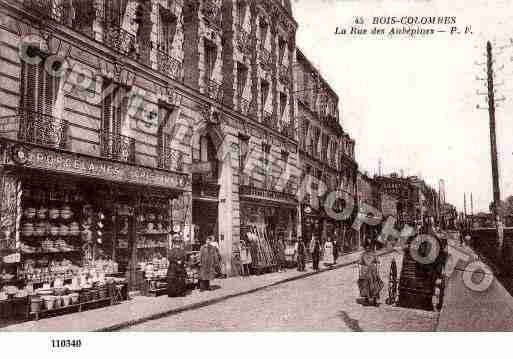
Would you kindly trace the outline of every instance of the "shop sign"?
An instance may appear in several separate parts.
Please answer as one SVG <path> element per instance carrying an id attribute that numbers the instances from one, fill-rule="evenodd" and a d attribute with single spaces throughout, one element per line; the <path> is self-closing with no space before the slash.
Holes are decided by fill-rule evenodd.
<path id="1" fill-rule="evenodd" d="M 58 153 L 50 150 L 39 148 L 33 148 L 28 151 L 27 156 L 28 160 L 22 164 L 18 162 L 15 162 L 26 167 L 44 170 L 64 172 L 79 175 L 91 177 L 97 177 L 106 180 L 169 188 L 184 189 L 189 185 L 189 176 L 185 174 L 170 172 L 127 164 L 114 163 L 98 159 L 81 156 L 76 154 Z"/>
<path id="2" fill-rule="evenodd" d="M 212 170 L 212 163 L 209 161 L 205 161 L 207 162 L 196 162 L 191 164 L 190 168 L 190 172 L 193 173 L 210 173 Z"/>

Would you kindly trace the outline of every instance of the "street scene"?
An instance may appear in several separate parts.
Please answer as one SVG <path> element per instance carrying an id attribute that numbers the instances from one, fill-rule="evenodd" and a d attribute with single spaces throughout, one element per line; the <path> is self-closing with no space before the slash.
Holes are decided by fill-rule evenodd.
<path id="1" fill-rule="evenodd" d="M 401 7 L 378 5 L 381 16 L 374 13 L 376 3 L 273 0 L 0 0 L 0 332 L 147 332 L 264 331 L 411 332 L 512 331 L 513 322 L 513 184 L 510 180 L 513 127 L 503 121 L 508 110 L 506 71 L 513 73 L 513 28 L 513 3 L 495 7 L 479 2 L 469 15 L 446 16 L 459 8 L 439 2 L 412 5 L 415 11 L 387 16 Z M 488 11 L 487 25 L 505 33 L 503 40 L 478 27 L 481 11 Z"/>

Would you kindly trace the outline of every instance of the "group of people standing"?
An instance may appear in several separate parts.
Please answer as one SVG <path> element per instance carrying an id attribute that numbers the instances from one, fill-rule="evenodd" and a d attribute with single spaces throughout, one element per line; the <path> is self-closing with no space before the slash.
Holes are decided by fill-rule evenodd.
<path id="1" fill-rule="evenodd" d="M 324 263 L 328 266 L 336 264 L 338 257 L 338 245 L 331 239 L 326 240 L 322 246 L 318 236 L 313 235 L 308 247 L 308 250 L 312 259 L 313 269 L 317 271 L 319 270 L 319 263 L 322 255 L 324 258 Z M 306 247 L 304 242 L 301 240 L 296 243 L 295 251 L 295 255 L 298 271 L 305 271 L 306 251 Z"/>
<path id="2" fill-rule="evenodd" d="M 187 278 L 186 263 L 187 259 L 183 241 L 177 236 L 172 240 L 172 248 L 169 253 L 169 265 L 167 273 L 167 292 L 169 297 L 185 296 L 187 289 Z M 221 257 L 218 245 L 213 236 L 209 236 L 205 244 L 201 246 L 199 256 L 199 287 L 200 291 L 211 290 L 210 281 L 221 275 Z"/>

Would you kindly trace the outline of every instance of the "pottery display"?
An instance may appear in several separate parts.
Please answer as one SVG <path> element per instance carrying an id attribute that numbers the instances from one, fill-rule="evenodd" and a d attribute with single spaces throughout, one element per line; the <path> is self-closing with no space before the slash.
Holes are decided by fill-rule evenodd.
<path id="1" fill-rule="evenodd" d="M 50 209 L 49 214 L 49 218 L 52 219 L 56 219 L 60 216 L 60 212 L 59 209 L 55 208 L 51 208 L 53 209 Z"/>
<path id="2" fill-rule="evenodd" d="M 72 217 L 73 213 L 70 208 L 69 206 L 64 206 L 61 211 L 60 213 L 62 218 L 65 219 L 70 219 Z"/>
<path id="3" fill-rule="evenodd" d="M 40 219 L 45 219 L 47 215 L 48 209 L 43 207 L 42 207 L 37 210 L 37 217 Z"/>
<path id="4" fill-rule="evenodd" d="M 31 207 L 30 207 L 26 209 L 25 209 L 24 213 L 25 217 L 29 219 L 33 219 L 36 215 L 36 209 Z"/>

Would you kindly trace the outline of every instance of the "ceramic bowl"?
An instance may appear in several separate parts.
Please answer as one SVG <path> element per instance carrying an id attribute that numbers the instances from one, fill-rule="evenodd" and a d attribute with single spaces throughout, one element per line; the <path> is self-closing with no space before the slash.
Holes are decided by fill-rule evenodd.
<path id="1" fill-rule="evenodd" d="M 51 210 L 50 208 L 49 214 L 49 218 L 51 219 L 55 219 L 59 218 L 60 214 L 60 213 L 59 209 L 53 208 Z"/>

